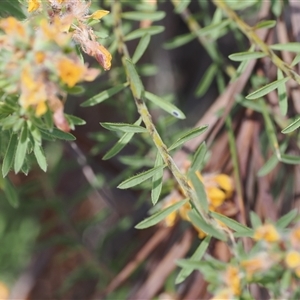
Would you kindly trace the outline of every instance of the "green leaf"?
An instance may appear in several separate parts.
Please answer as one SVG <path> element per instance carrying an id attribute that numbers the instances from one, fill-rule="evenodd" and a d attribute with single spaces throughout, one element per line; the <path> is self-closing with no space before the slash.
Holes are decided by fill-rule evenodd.
<path id="1" fill-rule="evenodd" d="M 215 77 L 218 67 L 216 64 L 211 64 L 202 77 L 201 80 L 198 85 L 195 92 L 196 96 L 200 97 L 204 95 L 206 93 L 212 82 Z"/>
<path id="2" fill-rule="evenodd" d="M 287 114 L 288 106 L 288 100 L 286 87 L 285 83 L 284 83 L 280 85 L 279 84 L 278 89 L 279 107 L 282 114 L 283 115 L 285 116 Z M 277 79 L 280 80 L 284 78 L 283 72 L 279 69 L 277 69 Z"/>
<path id="3" fill-rule="evenodd" d="M 143 28 L 135 30 L 131 32 L 127 35 L 126 35 L 124 40 L 127 41 L 133 40 L 134 39 L 139 38 L 148 33 L 150 35 L 155 35 L 160 33 L 164 31 L 164 26 L 151 26 L 147 28 Z"/>
<path id="4" fill-rule="evenodd" d="M 188 7 L 191 2 L 191 0 L 185 0 L 183 1 L 178 1 L 176 6 L 174 10 L 177 14 L 181 13 Z"/>
<path id="5" fill-rule="evenodd" d="M 19 139 L 15 155 L 14 168 L 15 173 L 18 173 L 21 169 L 23 165 L 25 159 L 28 143 L 29 139 L 28 132 L 27 124 L 25 123 L 22 129 Z"/>
<path id="6" fill-rule="evenodd" d="M 179 35 L 164 43 L 163 46 L 164 49 L 169 50 L 177 48 L 186 44 L 190 42 L 196 38 L 196 35 L 193 33 L 189 33 L 185 34 Z"/>
<path id="7" fill-rule="evenodd" d="M 103 122 L 99 124 L 101 125 L 101 126 L 111 131 L 120 131 L 126 133 L 143 133 L 147 132 L 147 129 L 144 127 L 136 125 L 124 123 L 113 123 Z"/>
<path id="8" fill-rule="evenodd" d="M 226 235 L 225 235 L 218 230 L 213 227 L 209 224 L 206 223 L 198 213 L 194 210 L 191 211 L 187 213 L 193 225 L 200 229 L 208 235 L 216 238 L 223 241 L 226 241 L 227 239 Z"/>
<path id="9" fill-rule="evenodd" d="M 3 189 L 5 194 L 8 201 L 12 207 L 17 208 L 19 205 L 19 199 L 18 195 L 16 191 L 16 189 L 12 184 L 8 178 L 3 178 Z"/>
<path id="10" fill-rule="evenodd" d="M 127 189 L 137 185 L 145 181 L 150 178 L 159 171 L 164 170 L 162 169 L 166 166 L 164 165 L 160 165 L 162 166 L 155 167 L 144 172 L 138 174 L 124 181 L 118 185 L 118 188 L 121 189 Z"/>
<path id="11" fill-rule="evenodd" d="M 259 170 L 257 174 L 258 177 L 260 177 L 264 176 L 268 174 L 275 168 L 279 161 L 276 155 L 274 153 L 268 160 Z"/>
<path id="12" fill-rule="evenodd" d="M 18 1 L 14 0 L 15 1 L 9 0 L 2 0 L 1 3 L 1 10 L 0 14 L 2 17 L 13 16 L 17 18 L 18 19 L 25 19 L 26 17 L 23 12 L 21 8 L 21 4 Z"/>
<path id="13" fill-rule="evenodd" d="M 34 145 L 34 154 L 36 158 L 38 164 L 43 171 L 46 172 L 47 168 L 47 163 L 42 147 L 36 143 Z"/>
<path id="14" fill-rule="evenodd" d="M 189 178 L 191 181 L 195 191 L 200 205 L 205 212 L 208 212 L 209 210 L 207 196 L 204 185 L 200 179 L 198 177 L 195 172 L 191 171 L 189 174 Z"/>
<path id="15" fill-rule="evenodd" d="M 135 226 L 136 229 L 144 229 L 153 226 L 157 224 L 164 219 L 169 215 L 177 210 L 182 206 L 188 202 L 188 199 L 184 199 L 184 200 L 179 201 L 172 205 L 158 212 L 147 218 Z"/>
<path id="16" fill-rule="evenodd" d="M 278 227 L 282 229 L 286 228 L 296 217 L 298 215 L 298 211 L 297 209 L 293 209 L 288 213 L 281 217 L 276 223 L 276 227 Z"/>
<path id="17" fill-rule="evenodd" d="M 287 134 L 292 132 L 298 128 L 300 127 L 300 117 L 298 118 L 285 128 L 281 131 L 283 134 Z"/>
<path id="18" fill-rule="evenodd" d="M 211 215 L 216 219 L 220 221 L 226 225 L 226 226 L 239 233 L 241 233 L 248 232 L 248 236 L 251 235 L 253 235 L 253 229 L 249 228 L 246 226 L 230 218 L 226 217 L 226 216 L 215 212 L 211 212 Z"/>
<path id="19" fill-rule="evenodd" d="M 268 46 L 273 50 L 285 51 L 296 52 L 300 52 L 300 43 L 294 42 L 290 42 L 292 43 L 279 44 L 275 44 Z"/>
<path id="20" fill-rule="evenodd" d="M 197 171 L 201 170 L 203 166 L 204 159 L 207 152 L 207 147 L 205 142 L 204 142 L 200 144 L 200 145 L 196 151 L 193 157 L 192 164 L 191 162 L 191 167 L 190 167 L 194 172 Z"/>
<path id="21" fill-rule="evenodd" d="M 125 84 L 118 85 L 114 87 L 104 91 L 94 96 L 81 104 L 82 108 L 83 107 L 93 106 L 102 102 L 108 99 L 122 90 L 127 86 L 128 86 L 128 83 L 123 83 Z"/>
<path id="22" fill-rule="evenodd" d="M 125 19 L 137 21 L 149 20 L 152 21 L 157 21 L 161 20 L 165 17 L 166 13 L 163 11 L 144 12 L 138 11 L 133 11 L 131 12 L 125 12 L 121 14 L 121 17 Z"/>
<path id="23" fill-rule="evenodd" d="M 70 123 L 74 125 L 85 125 L 86 123 L 86 121 L 76 116 L 71 115 L 67 114 L 65 114 L 66 117 L 69 122 Z"/>
<path id="24" fill-rule="evenodd" d="M 132 60 L 132 61 L 135 65 L 141 57 L 142 57 L 148 46 L 150 42 L 151 37 L 150 36 L 147 32 L 141 39 L 133 55 Z"/>
<path id="25" fill-rule="evenodd" d="M 185 133 L 179 138 L 178 138 L 176 142 L 171 145 L 168 150 L 170 150 L 169 151 L 174 149 L 188 141 L 198 136 L 206 131 L 208 127 L 208 125 L 204 125 L 199 127 L 198 127 L 191 130 Z"/>
<path id="26" fill-rule="evenodd" d="M 257 59 L 268 56 L 265 53 L 261 52 L 252 52 L 249 51 L 245 52 L 241 52 L 232 54 L 227 57 L 233 61 L 240 61 L 238 62 L 247 61 L 253 59 Z"/>
<path id="27" fill-rule="evenodd" d="M 262 222 L 260 218 L 255 212 L 251 211 L 250 214 L 250 218 L 251 224 L 253 228 L 254 229 L 255 229 L 263 224 L 262 223 Z"/>
<path id="28" fill-rule="evenodd" d="M 52 131 L 47 131 L 41 128 L 39 128 L 41 132 L 53 139 L 60 139 L 69 141 L 73 141 L 76 140 L 75 136 L 70 133 L 62 131 L 56 128 L 53 128 Z"/>
<path id="29" fill-rule="evenodd" d="M 293 60 L 291 64 L 292 67 L 296 65 L 300 62 L 300 53 L 297 53 L 297 54 Z"/>
<path id="30" fill-rule="evenodd" d="M 200 29 L 196 31 L 197 36 L 199 36 L 213 34 L 217 33 L 222 29 L 228 25 L 231 21 L 230 19 L 225 19 L 220 22 L 213 24 L 210 25 Z"/>
<path id="31" fill-rule="evenodd" d="M 129 59 L 125 58 L 124 57 L 123 61 L 126 71 L 126 73 L 130 83 L 131 90 L 135 98 L 140 99 L 141 99 L 142 92 L 144 91 L 144 88 L 139 76 L 136 70 L 135 66 Z"/>
<path id="32" fill-rule="evenodd" d="M 183 261 L 200 261 L 204 255 L 210 243 L 211 238 L 210 236 L 206 236 L 201 242 L 199 246 L 194 253 L 190 258 L 191 259 L 186 259 Z M 179 284 L 181 283 L 193 272 L 194 268 L 189 266 L 187 267 L 183 267 L 178 274 L 175 280 L 175 284 Z M 184 260 L 180 260 L 178 261 L 182 261 Z"/>
<path id="33" fill-rule="evenodd" d="M 275 27 L 277 22 L 274 20 L 263 20 L 265 21 L 261 21 L 257 23 L 254 27 L 254 29 L 270 28 L 271 28 Z"/>
<path id="34" fill-rule="evenodd" d="M 159 199 L 159 197 L 161 193 L 163 181 L 163 169 L 159 170 L 161 171 L 158 171 L 153 175 L 152 180 L 151 199 L 154 206 L 155 205 Z M 158 151 L 156 158 L 155 164 L 154 167 L 157 167 L 162 165 L 163 164 L 163 160 L 159 152 Z"/>
<path id="35" fill-rule="evenodd" d="M 277 80 L 264 86 L 257 90 L 246 96 L 246 99 L 252 100 L 255 99 L 262 97 L 274 90 L 278 88 L 279 86 L 283 84 L 289 80 L 289 78 L 282 78 L 284 79 Z"/>
<path id="36" fill-rule="evenodd" d="M 106 153 L 102 159 L 105 160 L 107 160 L 119 153 L 130 141 L 134 134 L 135 133 L 125 133 L 111 149 Z M 142 121 L 140 117 L 134 124 L 135 125 L 140 125 Z"/>
<path id="37" fill-rule="evenodd" d="M 9 143 L 3 160 L 2 169 L 2 173 L 3 177 L 6 177 L 11 168 L 13 164 L 16 148 L 18 140 L 18 135 L 16 134 L 11 134 Z"/>
<path id="38" fill-rule="evenodd" d="M 300 164 L 300 156 L 289 155 L 285 154 L 281 154 L 280 158 L 278 159 L 282 162 L 287 164 L 296 165 Z"/>
<path id="39" fill-rule="evenodd" d="M 149 92 L 145 91 L 144 94 L 144 95 L 147 99 L 155 104 L 164 110 L 169 113 L 173 116 L 179 119 L 184 119 L 186 118 L 183 112 L 174 105 L 169 102 L 166 101 L 162 98 Z"/>

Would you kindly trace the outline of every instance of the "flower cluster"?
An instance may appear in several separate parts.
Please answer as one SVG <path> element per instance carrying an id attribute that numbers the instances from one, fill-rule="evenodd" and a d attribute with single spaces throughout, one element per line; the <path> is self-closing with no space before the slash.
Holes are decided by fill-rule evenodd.
<path id="1" fill-rule="evenodd" d="M 248 254 L 243 253 L 238 257 L 233 258 L 229 264 L 224 265 L 224 270 L 220 272 L 218 282 L 215 282 L 209 275 L 207 278 L 215 292 L 213 299 L 235 299 L 242 296 L 246 298 L 248 283 L 256 283 L 261 285 L 267 287 L 273 298 L 277 298 L 294 299 L 299 298 L 300 266 L 300 224 L 296 224 L 292 229 L 286 230 L 275 224 L 270 223 L 266 223 L 257 227 L 254 232 L 253 239 L 256 244 Z M 275 279 L 279 284 L 274 284 Z"/>
<path id="2" fill-rule="evenodd" d="M 46 12 L 49 18 L 50 24 L 57 18 L 59 18 L 62 25 L 61 29 L 71 34 L 73 40 L 80 45 L 83 51 L 97 60 L 105 70 L 109 70 L 111 66 L 111 61 L 112 57 L 106 48 L 97 41 L 97 37 L 93 30 L 89 25 L 90 23 L 100 19 L 109 13 L 107 10 L 98 10 L 91 14 L 89 14 L 89 9 L 91 2 L 87 2 L 84 0 L 49 0 L 45 1 L 35 0 L 28 0 L 28 10 L 30 13 L 37 12 Z"/>
<path id="3" fill-rule="evenodd" d="M 234 189 L 232 179 L 228 175 L 224 174 L 208 174 L 202 175 L 197 171 L 197 175 L 204 185 L 206 193 L 210 211 L 215 211 L 230 216 L 236 213 L 236 209 L 233 208 L 233 204 L 228 201 L 231 197 Z M 190 222 L 188 212 L 192 209 L 191 204 L 187 203 L 181 207 L 178 212 L 174 212 L 167 216 L 165 220 L 166 226 L 173 226 L 178 219 L 178 215 L 183 220 Z M 171 205 L 180 200 L 181 199 L 176 197 L 172 198 L 165 203 L 165 208 Z M 204 238 L 206 234 L 200 229 L 202 228 L 195 227 L 198 233 L 199 238 Z M 227 202 L 225 205 L 225 201 Z"/>
<path id="4" fill-rule="evenodd" d="M 3 32 L 0 36 L 0 45 L 1 53 L 0 60 L 1 80 L 6 83 L 2 86 L 2 93 L 5 95 L 17 95 L 19 104 L 22 110 L 21 114 L 29 114 L 32 110 L 37 117 L 42 116 L 46 112 L 48 108 L 53 112 L 53 119 L 56 126 L 62 130 L 68 131 L 69 127 L 63 112 L 63 102 L 66 96 L 67 89 L 73 87 L 79 82 L 84 80 L 93 81 L 100 72 L 96 69 L 90 69 L 77 56 L 75 47 L 71 39 L 71 34 L 66 33 L 61 30 L 62 24 L 60 18 L 55 18 L 51 25 L 45 18 L 34 19 L 29 22 L 21 22 L 12 17 L 0 20 L 0 28 Z"/>

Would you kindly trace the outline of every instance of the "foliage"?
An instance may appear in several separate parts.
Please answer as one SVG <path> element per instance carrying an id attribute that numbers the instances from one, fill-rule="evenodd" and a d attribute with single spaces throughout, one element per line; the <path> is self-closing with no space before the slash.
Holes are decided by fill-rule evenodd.
<path id="1" fill-rule="evenodd" d="M 54 160 L 46 151 L 54 145 L 62 145 L 56 140 L 65 140 L 77 155 L 79 164 L 93 189 L 98 190 L 113 186 L 125 191 L 130 189 L 142 198 L 151 193 L 151 216 L 139 222 L 134 217 L 118 222 L 117 229 L 121 231 L 130 228 L 144 229 L 156 225 L 155 229 L 191 226 L 198 234 L 200 244 L 190 258 L 176 261 L 181 269 L 174 280 L 176 284 L 182 283 L 195 270 L 200 271 L 209 285 L 208 289 L 214 299 L 253 299 L 249 286 L 264 287 L 271 298 L 299 298 L 300 258 L 300 233 L 297 211 L 292 209 L 276 221 L 266 212 L 260 216 L 249 209 L 256 209 L 250 202 L 250 196 L 271 202 L 276 208 L 275 198 L 282 202 L 284 189 L 296 188 L 297 176 L 285 176 L 286 170 L 297 169 L 300 162 L 298 130 L 300 113 L 292 85 L 300 85 L 300 77 L 295 68 L 300 60 L 300 42 L 285 42 L 279 34 L 279 43 L 266 43 L 267 32 L 281 26 L 286 3 L 282 1 L 231 1 L 215 0 L 212 15 L 209 1 L 197 1 L 204 14 L 192 14 L 188 8 L 192 1 L 171 1 L 175 12 L 182 18 L 190 32 L 165 41 L 163 47 L 169 51 L 188 45 L 197 39 L 212 61 L 193 91 L 197 98 L 205 96 L 212 86 L 216 86 L 220 98 L 193 129 L 182 130 L 180 123 L 189 116 L 167 97 L 153 91 L 145 78 L 152 75 L 155 66 L 143 65 L 143 58 L 152 44 L 154 37 L 165 30 L 164 26 L 151 24 L 166 18 L 166 12 L 159 10 L 156 2 L 139 1 L 134 4 L 122 1 L 103 1 L 104 10 L 99 8 L 97 3 L 81 0 L 5 1 L 0 24 L 1 33 L 0 76 L 0 138 L 1 142 L 0 155 L 2 172 L 0 187 L 11 206 L 18 210 L 23 207 L 23 194 L 34 195 L 31 191 L 19 192 L 24 186 L 24 182 L 16 189 L 22 173 L 29 176 L 38 171 L 36 165 L 50 176 L 43 175 L 48 186 L 41 188 L 54 203 L 52 208 L 71 230 L 72 236 L 61 238 L 68 248 L 67 255 L 79 247 L 88 258 L 88 263 L 80 265 L 66 280 L 57 292 L 60 297 L 85 274 L 96 280 L 100 277 L 112 278 L 109 270 L 78 237 L 80 230 L 73 226 L 64 206 L 49 186 L 56 186 L 56 177 L 69 167 Z M 91 121 L 66 112 L 70 101 L 70 95 L 83 97 L 82 109 L 102 107 L 104 100 L 116 114 L 118 121 L 96 120 L 107 131 L 94 132 L 91 136 L 97 143 L 90 153 L 101 154 L 103 160 L 118 159 L 128 167 L 115 178 L 108 180 L 95 177 L 85 157 L 76 146 L 76 126 L 83 125 Z M 237 52 L 224 57 L 217 41 L 234 35 L 238 46 Z M 230 253 L 228 261 L 224 262 L 213 256 L 209 249 L 214 242 L 222 242 Z M 272 12 L 272 20 L 260 20 L 250 26 L 250 18 L 265 7 Z M 218 147 L 226 139 L 227 163 L 220 164 L 213 172 L 208 168 L 213 161 L 222 162 L 215 153 L 226 156 Z M 82 228 L 87 228 L 93 223 L 106 222 L 106 212 L 93 216 Z M 116 281 L 104 282 L 98 288 L 109 295 Z M 87 83 L 99 81 L 101 90 L 92 94 Z M 250 140 L 243 143 L 239 130 L 247 133 Z M 272 64 L 273 72 L 264 70 L 265 64 Z M 278 182 L 286 180 L 286 185 L 278 189 Z M 3 214 L 3 225 L 3 229 L 9 223 Z M 255 173 L 252 182 L 246 171 Z M 122 155 L 128 148 L 131 158 Z M 99 247 L 104 247 L 109 231 Z M 78 195 L 69 198 L 73 205 Z M 85 197 L 88 193 L 85 189 L 80 196 Z M 188 148 L 191 155 L 182 154 Z M 24 216 L 22 228 L 27 226 Z M 35 238 L 33 234 L 28 236 L 28 240 Z M 264 190 L 270 188 L 271 196 Z M 179 152 L 184 159 L 177 159 Z M 136 28 L 136 22 L 140 22 L 140 28 Z M 160 118 L 154 118 L 156 110 Z M 250 192 L 251 187 L 259 193 Z"/>

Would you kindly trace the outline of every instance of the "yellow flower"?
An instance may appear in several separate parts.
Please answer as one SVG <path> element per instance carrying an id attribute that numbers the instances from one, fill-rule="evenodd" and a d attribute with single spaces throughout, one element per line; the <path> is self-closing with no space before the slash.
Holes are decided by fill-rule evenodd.
<path id="1" fill-rule="evenodd" d="M 247 260 L 241 261 L 241 267 L 244 268 L 246 273 L 247 277 L 248 280 L 252 280 L 251 279 L 255 273 L 265 271 L 271 267 L 273 263 L 273 260 L 265 253 L 260 253 L 255 257 Z"/>
<path id="2" fill-rule="evenodd" d="M 39 8 L 41 4 L 39 0 L 28 0 L 28 12 L 32 12 L 38 9 Z"/>
<path id="3" fill-rule="evenodd" d="M 272 243 L 273 242 L 277 242 L 280 240 L 280 236 L 277 230 L 274 226 L 273 224 L 265 224 L 263 225 L 258 227 L 255 231 L 253 239 L 257 241 L 262 240 Z"/>
<path id="4" fill-rule="evenodd" d="M 46 56 L 44 52 L 40 51 L 37 51 L 35 54 L 35 60 L 37 64 L 40 64 L 44 62 Z"/>
<path id="5" fill-rule="evenodd" d="M 21 94 L 19 99 L 20 105 L 24 107 L 25 109 L 29 107 L 30 106 L 36 106 L 36 115 L 39 116 L 43 114 L 46 110 L 42 103 L 43 103 L 47 100 L 47 96 L 46 89 L 44 84 L 40 79 L 36 79 L 31 72 L 29 66 L 27 66 L 22 70 L 21 77 Z"/>
<path id="6" fill-rule="evenodd" d="M 36 116 L 40 117 L 41 116 L 46 113 L 47 110 L 47 106 L 45 101 L 43 102 L 39 102 L 36 107 L 36 113 L 35 111 Z"/>
<path id="7" fill-rule="evenodd" d="M 222 205 L 226 199 L 226 195 L 223 191 L 216 187 L 207 187 L 206 190 L 207 195 L 209 202 L 212 207 L 212 208 L 216 208 Z"/>
<path id="8" fill-rule="evenodd" d="M 107 15 L 108 13 L 109 15 L 109 11 L 103 10 L 99 10 L 95 11 L 91 16 L 90 14 L 89 18 L 96 19 L 100 19 Z"/>
<path id="9" fill-rule="evenodd" d="M 0 298 L 1 300 L 5 300 L 8 299 L 9 294 L 9 290 L 7 286 L 2 282 L 0 282 Z"/>
<path id="10" fill-rule="evenodd" d="M 13 17 L 7 17 L 9 18 L 2 19 L 0 22 L 0 28 L 2 28 L 7 35 L 20 35 L 23 39 L 26 33 L 24 26 L 22 23 Z"/>
<path id="11" fill-rule="evenodd" d="M 300 268 L 300 253 L 297 251 L 292 250 L 288 252 L 285 258 L 285 262 L 288 267 L 289 268 L 294 269 L 296 268 Z"/>
<path id="12" fill-rule="evenodd" d="M 213 298 L 209 299 L 212 300 L 232 300 L 233 296 L 232 292 L 230 288 L 226 288 L 221 290 L 216 294 L 215 294 Z"/>
<path id="13" fill-rule="evenodd" d="M 82 65 L 71 60 L 67 58 L 64 58 L 60 59 L 57 65 L 59 76 L 64 83 L 68 85 L 68 87 L 72 87 L 76 85 L 81 79 L 82 81 L 85 71 L 85 67 Z"/>
<path id="14" fill-rule="evenodd" d="M 165 225 L 168 227 L 173 227 L 176 222 L 177 216 L 177 211 L 173 211 L 175 212 L 170 213 L 164 220 Z M 167 201 L 168 202 L 164 205 L 163 205 L 162 209 L 164 209 L 178 202 L 180 200 L 175 197 L 172 197 L 171 195 L 171 199 Z"/>
<path id="15" fill-rule="evenodd" d="M 231 290 L 234 295 L 237 296 L 241 294 L 240 277 L 240 272 L 238 268 L 233 266 L 228 266 L 225 275 L 225 281 L 227 285 Z"/>

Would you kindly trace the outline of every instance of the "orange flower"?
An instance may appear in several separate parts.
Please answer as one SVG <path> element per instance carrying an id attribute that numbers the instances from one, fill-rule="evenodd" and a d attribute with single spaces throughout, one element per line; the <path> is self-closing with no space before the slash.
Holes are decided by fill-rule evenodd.
<path id="1" fill-rule="evenodd" d="M 255 273 L 256 273 L 268 270 L 272 265 L 274 263 L 272 259 L 270 258 L 268 254 L 265 253 L 261 253 L 256 256 L 252 258 L 247 260 L 241 261 L 241 265 L 245 270 L 248 280 L 252 280 L 251 279 Z"/>
<path id="2" fill-rule="evenodd" d="M 12 36 L 17 35 L 20 37 L 24 38 L 24 37 L 26 34 L 25 28 L 23 24 L 24 23 L 22 23 L 13 17 L 7 17 L 9 18 L 2 19 L 0 22 L 0 28 L 2 28 L 7 35 L 11 35 Z"/>
<path id="3" fill-rule="evenodd" d="M 262 240 L 263 240 L 270 243 L 277 242 L 280 240 L 280 236 L 277 230 L 274 226 L 273 224 L 264 224 L 256 229 L 254 235 L 253 239 L 257 241 Z"/>
<path id="4" fill-rule="evenodd" d="M 231 290 L 233 294 L 233 295 L 237 296 L 241 294 L 240 272 L 240 271 L 237 267 L 233 266 L 228 266 L 225 273 L 225 280 L 226 284 Z"/>
<path id="5" fill-rule="evenodd" d="M 85 67 L 84 66 L 69 59 L 64 57 L 58 61 L 57 67 L 59 75 L 59 76 L 64 83 L 68 85 L 68 87 L 72 87 L 76 85 L 77 83 L 83 79 L 85 71 Z"/>
<path id="6" fill-rule="evenodd" d="M 32 12 L 38 9 L 41 5 L 40 1 L 38 0 L 28 0 L 28 12 Z"/>

